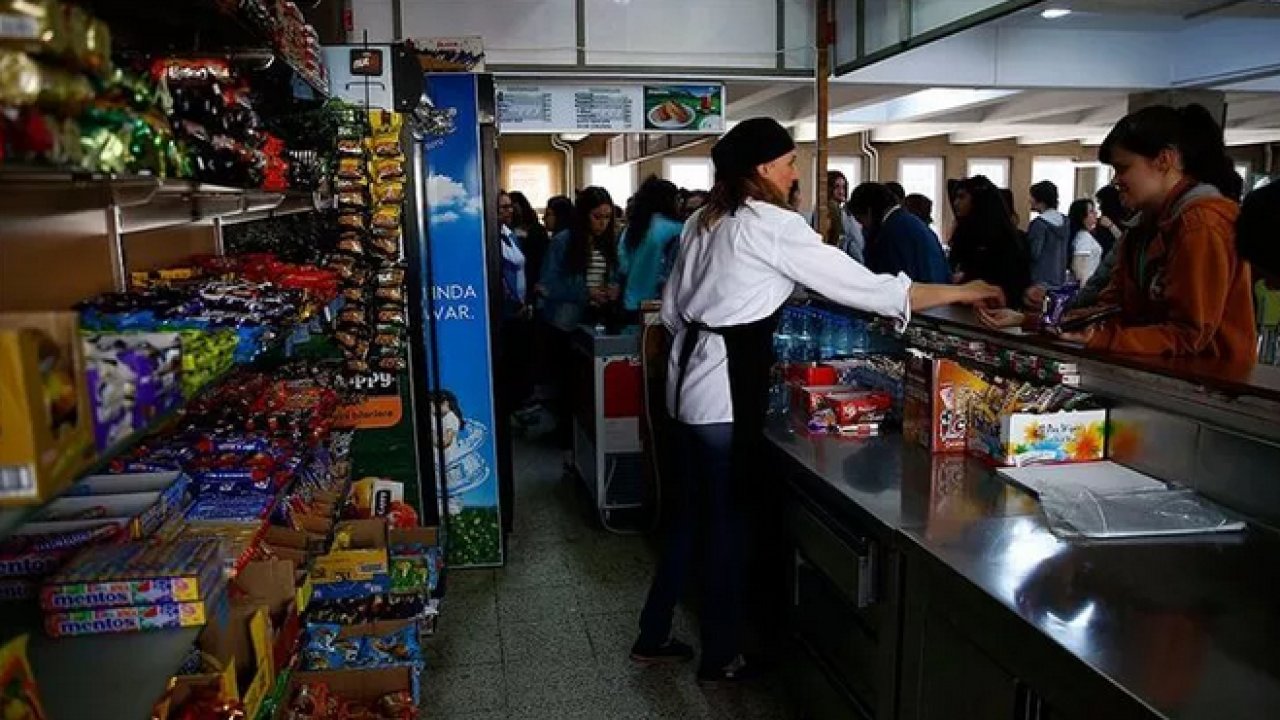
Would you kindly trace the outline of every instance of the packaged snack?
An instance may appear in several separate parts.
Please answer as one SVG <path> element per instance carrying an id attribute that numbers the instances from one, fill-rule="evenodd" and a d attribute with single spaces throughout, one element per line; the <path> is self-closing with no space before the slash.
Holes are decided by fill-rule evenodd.
<path id="1" fill-rule="evenodd" d="M 362 230 L 366 229 L 366 221 L 363 214 L 352 212 L 345 212 L 338 215 L 338 223 L 339 227 L 357 230 Z"/>
<path id="2" fill-rule="evenodd" d="M 363 667 L 380 667 L 410 663 L 419 663 L 423 660 L 415 626 L 411 624 L 384 636 L 369 636 L 363 639 L 359 665 Z"/>
<path id="3" fill-rule="evenodd" d="M 403 159 L 398 157 L 380 157 L 372 163 L 372 175 L 376 182 L 381 182 L 401 178 L 405 175 L 403 163 Z"/>
<path id="4" fill-rule="evenodd" d="M 45 720 L 46 716 L 40 700 L 34 674 L 27 656 L 28 635 L 19 635 L 6 642 L 0 649 L 0 685 L 4 690 L 0 697 L 0 716 L 8 720 Z"/>
<path id="5" fill-rule="evenodd" d="M 336 174 L 338 178 L 346 180 L 360 180 L 366 177 L 364 159 L 357 157 L 340 157 Z"/>
<path id="6" fill-rule="evenodd" d="M 403 182 L 386 182 L 374 185 L 372 189 L 372 198 L 375 203 L 391 205 L 402 203 L 405 199 L 405 191 Z"/>

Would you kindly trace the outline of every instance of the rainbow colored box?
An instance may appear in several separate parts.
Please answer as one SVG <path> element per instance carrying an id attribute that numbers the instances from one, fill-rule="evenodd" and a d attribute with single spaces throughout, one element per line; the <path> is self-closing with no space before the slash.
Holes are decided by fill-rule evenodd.
<path id="1" fill-rule="evenodd" d="M 988 457 L 993 463 L 1008 466 L 1018 466 L 1097 461 L 1105 458 L 1108 427 L 1106 410 L 1085 410 L 1042 414 L 1014 413 L 999 417 L 997 422 L 985 422 L 975 417 L 970 438 L 970 450 L 979 455 Z"/>
<path id="2" fill-rule="evenodd" d="M 66 612 L 46 613 L 44 620 L 46 633 L 52 637 L 133 632 L 184 627 L 202 626 L 221 613 L 225 613 L 227 598 L 225 591 L 211 598 L 189 602 L 166 602 L 137 606 L 71 610 Z"/>

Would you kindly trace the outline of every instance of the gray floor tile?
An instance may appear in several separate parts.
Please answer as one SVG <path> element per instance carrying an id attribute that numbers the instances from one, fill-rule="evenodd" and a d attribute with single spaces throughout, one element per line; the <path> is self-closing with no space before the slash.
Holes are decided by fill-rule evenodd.
<path id="1" fill-rule="evenodd" d="M 647 667 L 636 663 L 630 659 L 630 650 L 638 635 L 639 613 L 630 611 L 590 615 L 584 615 L 583 620 L 592 648 L 597 670 L 601 677 L 607 680 L 665 673 L 668 669 L 691 676 L 696 661 L 663 666 Z M 691 626 L 685 613 L 678 609 L 673 624 L 673 636 L 696 646 L 696 632 Z"/>
<path id="2" fill-rule="evenodd" d="M 451 617 L 454 623 L 442 623 L 442 628 L 437 634 L 426 640 L 424 650 L 429 668 L 440 668 L 479 664 L 500 663 L 502 659 L 501 640 L 497 625 L 482 625 L 466 622 L 464 617 L 461 622 L 456 622 L 459 618 Z"/>
<path id="3" fill-rule="evenodd" d="M 501 593 L 506 593 L 511 589 L 532 586 L 540 586 L 544 587 L 574 585 L 579 584 L 581 580 L 567 562 L 563 548 L 558 543 L 535 548 L 520 550 L 518 555 L 504 568 L 495 571 L 495 585 Z"/>
<path id="4" fill-rule="evenodd" d="M 528 709 L 563 702 L 567 704 L 596 702 L 606 694 L 605 684 L 588 664 L 577 666 L 548 666 L 525 662 L 505 664 L 505 683 L 508 712 L 514 715 L 522 711 L 531 712 L 525 717 L 539 717 Z"/>
<path id="5" fill-rule="evenodd" d="M 447 623 L 462 628 L 472 628 L 481 627 L 496 628 L 498 621 L 498 598 L 496 592 L 489 591 L 454 596 L 451 592 L 447 592 L 441 606 L 442 616 L 441 620 L 442 632 L 447 632 L 443 627 Z"/>
<path id="6" fill-rule="evenodd" d="M 452 599 L 460 596 L 481 593 L 492 593 L 494 589 L 494 570 L 488 569 L 465 569 L 461 570 L 453 570 L 448 573 L 448 580 L 447 595 Z"/>
<path id="7" fill-rule="evenodd" d="M 504 660 L 508 665 L 523 663 L 541 666 L 591 666 L 593 658 L 592 647 L 580 618 L 574 618 L 528 623 L 504 623 L 501 628 L 502 651 Z"/>
<path id="8" fill-rule="evenodd" d="M 467 713 L 496 712 L 506 711 L 507 706 L 505 693 L 504 666 L 500 663 L 441 668 L 433 671 L 429 669 L 424 679 L 423 706 L 429 715 L 433 712 L 443 715 Z"/>
<path id="9" fill-rule="evenodd" d="M 532 622 L 563 619 L 573 617 L 578 610 L 581 589 L 573 586 L 534 586 L 506 588 L 498 595 L 499 621 L 503 624 L 515 622 Z"/>
<path id="10" fill-rule="evenodd" d="M 693 665 L 687 664 L 644 668 L 625 676 L 605 680 L 607 695 L 617 713 L 656 719 L 678 718 L 708 719 L 715 717 L 717 711 L 712 698 L 696 683 Z"/>

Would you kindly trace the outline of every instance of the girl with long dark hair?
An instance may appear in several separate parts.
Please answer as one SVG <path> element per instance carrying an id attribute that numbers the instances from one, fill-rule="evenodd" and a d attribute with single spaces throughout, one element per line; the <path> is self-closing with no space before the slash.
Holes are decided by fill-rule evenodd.
<path id="1" fill-rule="evenodd" d="M 955 206 L 959 212 L 957 225 L 951 239 L 950 263 L 956 281 L 982 280 L 1002 288 L 1009 304 L 1020 303 L 1026 290 L 1031 283 L 1030 257 L 1020 233 L 1011 220 L 1010 211 L 997 188 L 984 176 L 979 175 L 961 180 L 956 187 Z"/>
<path id="2" fill-rule="evenodd" d="M 517 191 L 510 191 L 508 196 L 513 205 L 514 213 L 512 220 L 511 229 L 516 236 L 526 260 L 525 270 L 527 287 L 534 288 L 540 282 L 541 269 L 550 241 L 548 231 L 539 220 L 530 202 L 524 193 Z"/>
<path id="3" fill-rule="evenodd" d="M 643 302 L 657 299 L 670 270 L 670 262 L 674 256 L 671 251 L 678 242 L 683 226 L 678 217 L 679 190 L 673 183 L 651 175 L 641 185 L 629 206 L 626 228 L 619 243 L 618 260 L 618 275 L 623 288 L 622 301 L 623 309 L 630 313 L 638 312 Z"/>
<path id="4" fill-rule="evenodd" d="M 641 616 L 640 635 L 632 650 L 632 659 L 644 663 L 691 659 L 693 648 L 670 636 L 674 607 L 681 596 L 699 528 L 704 529 L 702 653 L 698 679 L 712 683 L 740 680 L 752 674 L 739 645 L 746 516 L 762 478 L 756 452 L 760 446 L 773 353 L 772 337 L 780 311 L 800 282 L 838 303 L 891 317 L 904 326 L 912 311 L 952 302 L 981 302 L 1000 298 L 999 290 L 981 281 L 963 286 L 917 285 L 905 276 L 876 275 L 821 238 L 786 202 L 788 189 L 797 177 L 795 144 L 788 132 L 771 118 L 754 118 L 739 123 L 712 147 L 716 181 L 705 206 L 688 219 L 676 264 L 663 292 L 662 322 L 674 336 L 668 367 L 667 402 L 675 421 L 673 432 L 678 507 L 670 519 L 666 547 Z"/>
<path id="5" fill-rule="evenodd" d="M 1103 249 L 1092 234 L 1096 228 L 1098 216 L 1094 203 L 1088 199 L 1078 199 L 1070 205 L 1068 213 L 1068 228 L 1071 241 L 1071 258 L 1070 269 L 1074 280 L 1082 286 L 1086 284 L 1100 265 L 1103 255 Z"/>

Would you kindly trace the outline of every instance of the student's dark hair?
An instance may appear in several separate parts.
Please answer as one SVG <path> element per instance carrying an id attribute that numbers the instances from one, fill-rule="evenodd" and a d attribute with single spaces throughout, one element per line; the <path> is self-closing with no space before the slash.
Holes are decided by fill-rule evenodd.
<path id="1" fill-rule="evenodd" d="M 905 189 L 898 181 L 891 181 L 884 183 L 884 187 L 893 195 L 897 203 L 900 204 L 905 200 L 906 194 Z"/>
<path id="2" fill-rule="evenodd" d="M 633 197 L 628 214 L 625 233 L 627 247 L 632 250 L 638 247 L 652 225 L 654 216 L 660 214 L 674 221 L 679 215 L 679 190 L 674 184 L 651 174 L 641 185 Z"/>
<path id="3" fill-rule="evenodd" d="M 856 217 L 865 215 L 869 216 L 867 222 L 864 226 L 864 231 L 868 242 L 874 242 L 877 236 L 885 214 L 889 209 L 898 204 L 897 199 L 886 185 L 874 182 L 864 182 L 854 188 L 845 207 L 850 214 Z"/>
<path id="4" fill-rule="evenodd" d="M 558 195 L 550 198 L 547 203 L 547 209 L 552 211 L 556 219 L 557 224 L 555 228 L 548 228 L 548 230 L 557 233 L 568 228 L 573 227 L 575 214 L 575 210 L 573 202 L 566 196 L 562 195 Z"/>
<path id="5" fill-rule="evenodd" d="M 905 197 L 902 204 L 904 208 L 927 224 L 932 222 L 933 202 L 927 197 L 922 194 L 916 193 L 912 193 Z"/>
<path id="6" fill-rule="evenodd" d="M 576 210 L 571 228 L 571 235 L 566 255 L 566 270 L 575 275 L 585 274 L 590 263 L 591 250 L 593 247 L 602 253 L 610 269 L 615 268 L 617 264 L 615 206 L 608 191 L 599 186 L 589 186 L 580 191 L 575 204 Z M 593 238 L 591 234 L 591 213 L 602 205 L 610 208 L 611 216 L 609 225 L 601 236 Z"/>
<path id="7" fill-rule="evenodd" d="M 1068 214 L 1069 228 L 1069 233 L 1068 237 L 1073 240 L 1080 231 L 1085 229 L 1084 224 L 1086 217 L 1094 205 L 1093 201 L 1086 198 L 1074 200 L 1069 208 Z"/>
<path id="8" fill-rule="evenodd" d="M 956 189 L 965 191 L 971 198 L 969 214 L 959 220 L 951 238 L 951 260 L 953 267 L 972 272 L 974 268 L 966 266 L 982 255 L 985 274 L 978 273 L 976 277 L 1001 286 L 1009 303 L 1017 303 L 1030 281 L 1030 256 L 1021 232 L 1015 226 L 1000 192 L 987 177 L 979 175 L 961 180 Z"/>
<path id="9" fill-rule="evenodd" d="M 1130 213 L 1121 203 L 1119 190 L 1113 185 L 1107 184 L 1095 193 L 1095 197 L 1100 215 L 1105 216 L 1118 223 L 1123 221 L 1129 217 Z"/>
<path id="10" fill-rule="evenodd" d="M 996 188 L 999 194 L 1001 199 L 1004 203 L 1008 214 L 1011 218 L 1015 213 L 1015 200 L 1012 190 L 1007 188 Z"/>
<path id="11" fill-rule="evenodd" d="M 1240 257 L 1252 264 L 1259 273 L 1280 278 L 1280 241 L 1277 237 L 1277 230 L 1280 226 L 1280 180 L 1273 180 L 1267 185 L 1251 192 L 1244 198 L 1237 222 L 1237 246 Z"/>
<path id="12" fill-rule="evenodd" d="M 1128 115 L 1117 123 L 1104 140 L 1098 151 L 1098 160 L 1111 165 L 1117 147 L 1153 160 L 1165 149 L 1175 150 L 1181 158 L 1183 173 L 1198 181 L 1212 185 L 1228 198 L 1238 201 L 1243 191 L 1243 181 L 1225 150 L 1223 130 L 1204 106 L 1194 103 L 1181 108 L 1159 105 L 1146 107 Z"/>
<path id="13" fill-rule="evenodd" d="M 841 180 L 845 182 L 847 187 L 848 182 L 847 178 L 840 170 L 827 170 L 827 185 L 829 190 L 836 180 Z"/>
<path id="14" fill-rule="evenodd" d="M 526 195 L 518 190 L 506 193 L 513 204 L 515 211 L 515 215 L 513 221 L 513 226 L 526 229 L 536 225 L 540 224 L 538 217 Z"/>
<path id="15" fill-rule="evenodd" d="M 1049 208 L 1057 208 L 1059 205 L 1059 191 L 1055 183 L 1047 180 L 1034 183 L 1030 188 L 1030 195 L 1036 201 L 1043 204 Z"/>

